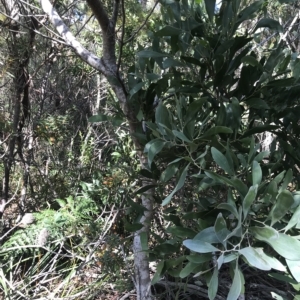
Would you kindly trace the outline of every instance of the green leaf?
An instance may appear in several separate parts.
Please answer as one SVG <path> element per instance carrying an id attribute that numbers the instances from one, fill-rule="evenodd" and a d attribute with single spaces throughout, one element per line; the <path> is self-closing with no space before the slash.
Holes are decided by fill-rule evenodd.
<path id="1" fill-rule="evenodd" d="M 219 284 L 218 277 L 218 268 L 216 267 L 215 266 L 213 274 L 208 284 L 208 296 L 210 300 L 216 299 L 215 298 L 217 294 Z"/>
<path id="2" fill-rule="evenodd" d="M 230 175 L 232 176 L 234 175 L 234 171 L 231 168 L 229 163 L 228 162 L 226 157 L 220 151 L 213 147 L 211 149 L 212 156 L 215 162 L 226 172 Z"/>
<path id="3" fill-rule="evenodd" d="M 247 194 L 243 200 L 243 212 L 244 218 L 245 220 L 247 216 L 250 208 L 255 199 L 257 194 L 258 186 L 256 183 L 255 185 L 251 186 Z"/>
<path id="4" fill-rule="evenodd" d="M 239 193 L 243 196 L 245 196 L 246 195 L 248 191 L 247 187 L 241 180 L 237 178 L 229 179 L 225 177 L 215 173 L 209 171 L 205 171 L 205 173 L 208 177 L 213 179 L 217 182 L 219 182 L 223 184 L 227 184 L 237 189 Z"/>
<path id="5" fill-rule="evenodd" d="M 172 129 L 172 127 L 170 121 L 169 112 L 168 110 L 162 102 L 161 101 L 156 109 L 155 114 L 155 119 L 157 124 L 161 124 L 168 128 L 168 129 Z"/>
<path id="6" fill-rule="evenodd" d="M 263 69 L 261 64 L 256 60 L 256 58 L 250 55 L 246 55 L 248 56 L 243 57 L 241 60 L 242 63 L 252 65 L 250 66 L 257 67 L 262 70 Z"/>
<path id="7" fill-rule="evenodd" d="M 247 261 L 250 265 L 256 268 L 267 271 L 267 270 L 271 270 L 271 268 L 269 265 L 256 250 L 255 248 L 251 247 L 245 247 L 247 248 L 240 249 L 239 252 L 241 254 L 245 257 Z"/>
<path id="8" fill-rule="evenodd" d="M 135 223 L 131 224 L 127 222 L 124 226 L 127 231 L 130 232 L 135 232 L 141 229 L 142 227 L 143 229 L 143 225 L 139 223 Z"/>
<path id="9" fill-rule="evenodd" d="M 192 229 L 183 227 L 181 226 L 174 226 L 172 227 L 168 227 L 166 230 L 167 233 L 171 233 L 174 237 L 175 236 L 182 238 L 194 238 L 196 234 Z"/>
<path id="10" fill-rule="evenodd" d="M 92 123 L 97 122 L 102 122 L 107 121 L 109 120 L 109 116 L 103 114 L 100 114 L 92 116 L 87 120 Z"/>
<path id="11" fill-rule="evenodd" d="M 155 156 L 162 150 L 166 143 L 165 141 L 158 139 L 154 142 L 153 142 L 148 150 L 148 164 L 150 168 Z"/>
<path id="12" fill-rule="evenodd" d="M 286 262 L 289 269 L 291 273 L 297 282 L 300 282 L 300 261 L 292 261 L 288 259 L 286 259 Z"/>
<path id="13" fill-rule="evenodd" d="M 290 184 L 292 181 L 293 177 L 293 173 L 291 169 L 289 169 L 286 173 L 284 180 L 279 190 L 279 192 L 283 191 L 287 189 L 289 183 Z"/>
<path id="14" fill-rule="evenodd" d="M 246 99 L 246 103 L 249 107 L 257 109 L 268 109 L 270 108 L 268 104 L 267 105 L 266 101 L 260 98 L 252 98 L 247 100 Z"/>
<path id="15" fill-rule="evenodd" d="M 282 218 L 289 210 L 294 203 L 294 199 L 292 195 L 289 191 L 285 190 L 278 195 L 275 204 L 270 213 L 271 220 L 271 226 L 272 226 L 277 222 L 281 220 Z"/>
<path id="16" fill-rule="evenodd" d="M 203 105 L 203 104 L 207 102 L 207 98 L 206 97 L 204 98 L 200 98 L 200 99 L 193 102 L 189 104 L 186 114 L 185 119 L 185 124 L 187 124 L 191 121 L 195 119 L 197 114 L 200 112 Z"/>
<path id="17" fill-rule="evenodd" d="M 183 31 L 179 28 L 177 28 L 173 26 L 168 25 L 164 27 L 163 28 L 156 32 L 155 31 L 155 36 L 177 36 L 181 34 L 182 32 Z"/>
<path id="18" fill-rule="evenodd" d="M 214 227 L 216 235 L 220 243 L 222 243 L 225 247 L 226 243 L 226 238 L 230 232 L 227 228 L 227 226 L 226 222 L 221 213 L 219 213 L 215 222 Z"/>
<path id="19" fill-rule="evenodd" d="M 142 89 L 142 87 L 146 84 L 143 82 L 141 82 L 137 84 L 129 91 L 130 98 L 131 97 L 135 94 L 140 90 Z"/>
<path id="20" fill-rule="evenodd" d="M 210 261 L 212 257 L 211 254 L 191 254 L 186 257 L 189 261 L 197 264 L 201 264 L 205 262 Z"/>
<path id="21" fill-rule="evenodd" d="M 162 182 L 166 182 L 168 181 L 177 173 L 178 169 L 178 164 L 176 163 L 172 163 L 167 166 L 167 167 L 162 173 L 160 177 L 160 179 Z"/>
<path id="22" fill-rule="evenodd" d="M 167 205 L 171 200 L 174 194 L 183 187 L 186 177 L 188 169 L 190 164 L 188 164 L 184 169 L 182 172 L 180 177 L 174 190 L 163 200 L 162 205 L 163 206 Z"/>
<path id="23" fill-rule="evenodd" d="M 153 277 L 151 281 L 152 286 L 153 285 L 158 282 L 161 278 L 163 269 L 164 269 L 165 263 L 165 261 L 163 260 L 158 263 L 156 268 L 156 272 Z"/>
<path id="24" fill-rule="evenodd" d="M 233 282 L 230 288 L 229 293 L 227 297 L 227 300 L 237 300 L 240 295 L 242 291 L 242 286 L 243 284 L 240 272 L 238 268 L 238 263 L 237 266 L 234 272 L 234 275 Z"/>
<path id="25" fill-rule="evenodd" d="M 278 260 L 274 257 L 269 256 L 264 253 L 262 248 L 255 248 L 256 252 L 266 261 L 271 268 L 282 272 L 286 272 L 286 267 Z"/>
<path id="26" fill-rule="evenodd" d="M 220 209 L 228 210 L 229 211 L 238 219 L 239 217 L 236 207 L 236 206 L 230 203 L 222 203 L 220 204 L 219 204 L 217 208 Z"/>
<path id="27" fill-rule="evenodd" d="M 284 227 L 285 231 L 285 232 L 292 228 L 293 227 L 297 225 L 300 219 L 300 206 L 298 206 L 295 212 L 294 212 L 292 217 L 285 228 Z"/>
<path id="28" fill-rule="evenodd" d="M 194 240 L 198 240 L 203 242 L 212 243 L 219 243 L 219 240 L 217 236 L 216 237 L 215 228 L 213 227 L 209 227 L 204 229 L 194 237 Z"/>
<path id="29" fill-rule="evenodd" d="M 266 227 L 250 227 L 250 231 L 254 236 L 256 238 L 267 243 L 279 254 L 285 258 L 291 260 L 296 261 L 300 260 L 300 242 L 295 238 L 282 233 L 277 232 L 276 230 L 270 227 L 264 226 Z"/>
<path id="30" fill-rule="evenodd" d="M 176 130 L 172 130 L 172 131 L 174 135 L 175 136 L 181 140 L 188 143 L 192 143 L 192 141 L 187 138 L 183 133 Z"/>
<path id="31" fill-rule="evenodd" d="M 194 240 L 191 239 L 183 241 L 183 245 L 189 249 L 195 252 L 200 253 L 208 253 L 213 252 L 220 251 L 219 249 L 206 242 L 205 242 L 198 240 L 192 239 Z"/>
<path id="32" fill-rule="evenodd" d="M 144 186 L 140 188 L 138 188 L 135 192 L 134 190 L 134 194 L 141 194 L 149 190 L 150 189 L 152 189 L 158 186 L 156 185 L 148 185 Z"/>
<path id="33" fill-rule="evenodd" d="M 214 136 L 221 133 L 229 134 L 233 133 L 232 129 L 228 128 L 229 127 L 220 126 L 216 126 L 211 128 L 210 128 L 201 136 L 200 137 L 201 139 L 205 139 L 209 137 Z"/>
<path id="34" fill-rule="evenodd" d="M 283 32 L 283 28 L 278 21 L 275 20 L 270 18 L 263 18 L 265 19 L 261 19 L 257 24 L 253 32 L 253 33 L 259 28 L 268 28 L 274 30 L 278 32 Z"/>
<path id="35" fill-rule="evenodd" d="M 163 62 L 163 68 L 166 69 L 173 67 L 184 67 L 184 64 L 177 60 L 170 58 L 166 58 Z"/>
<path id="36" fill-rule="evenodd" d="M 252 184 L 255 185 L 259 185 L 261 183 L 262 177 L 262 171 L 259 163 L 255 160 L 254 159 L 252 166 Z"/>
<path id="37" fill-rule="evenodd" d="M 209 17 L 210 21 L 212 21 L 214 16 L 215 8 L 216 4 L 216 0 L 205 0 L 205 5 L 206 11 Z"/>
<path id="38" fill-rule="evenodd" d="M 196 264 L 192 262 L 188 262 L 186 265 L 181 271 L 179 275 L 180 278 L 184 278 L 190 275 L 195 268 L 199 266 L 199 264 Z"/>
<path id="39" fill-rule="evenodd" d="M 149 50 L 143 50 L 137 53 L 138 58 L 139 57 L 152 58 L 167 57 L 168 55 L 169 54 L 160 53 L 155 51 Z"/>

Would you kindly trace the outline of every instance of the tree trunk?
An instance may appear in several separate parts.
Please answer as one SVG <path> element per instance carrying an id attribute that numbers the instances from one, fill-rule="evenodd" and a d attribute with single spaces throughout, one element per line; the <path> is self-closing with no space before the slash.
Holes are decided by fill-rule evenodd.
<path id="1" fill-rule="evenodd" d="M 114 0 L 114 10 L 110 19 L 100 0 L 86 0 L 92 10 L 95 17 L 97 19 L 102 31 L 103 47 L 103 56 L 101 59 L 83 47 L 76 39 L 69 29 L 64 23 L 51 4 L 49 0 L 41 0 L 41 4 L 42 8 L 49 18 L 51 22 L 64 40 L 74 51 L 81 59 L 100 72 L 107 78 L 113 90 L 128 121 L 129 125 L 130 133 L 137 151 L 142 169 L 146 166 L 147 159 L 143 151 L 143 147 L 134 135 L 139 129 L 141 125 L 129 106 L 127 99 L 127 92 L 123 78 L 119 73 L 119 66 L 116 58 L 115 41 L 115 28 L 119 11 L 120 0 Z M 140 230 L 135 233 L 133 245 L 135 272 L 135 283 L 138 300 L 148 300 L 152 299 L 151 292 L 151 283 L 149 271 L 149 262 L 148 255 L 142 250 L 141 235 L 149 236 L 149 231 L 151 223 L 153 210 L 153 198 L 154 190 L 150 189 L 142 198 L 142 204 L 145 208 L 145 212 L 140 221 L 143 226 Z M 149 185 L 149 181 L 144 181 L 143 186 Z M 114 80 L 109 79 L 114 78 Z"/>

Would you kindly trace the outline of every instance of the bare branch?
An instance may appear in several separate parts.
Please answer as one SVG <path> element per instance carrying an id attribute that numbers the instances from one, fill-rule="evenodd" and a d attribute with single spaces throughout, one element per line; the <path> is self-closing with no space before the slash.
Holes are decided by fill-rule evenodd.
<path id="1" fill-rule="evenodd" d="M 64 40 L 66 44 L 73 48 L 76 54 L 84 61 L 94 68 L 101 72 L 105 75 L 107 75 L 107 71 L 101 59 L 89 51 L 80 44 L 70 30 L 62 20 L 52 5 L 49 0 L 41 0 L 41 5 L 43 10 L 48 16 L 51 22 L 55 28 Z"/>

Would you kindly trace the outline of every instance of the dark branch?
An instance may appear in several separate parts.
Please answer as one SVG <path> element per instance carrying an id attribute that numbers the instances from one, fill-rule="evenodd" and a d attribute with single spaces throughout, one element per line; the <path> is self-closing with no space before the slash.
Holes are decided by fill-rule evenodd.
<path id="1" fill-rule="evenodd" d="M 115 0 L 114 4 L 114 8 L 112 16 L 111 21 L 113 28 L 115 28 L 117 22 L 119 10 L 119 6 L 120 0 Z M 120 1 L 124 2 L 122 0 Z"/>
<path id="2" fill-rule="evenodd" d="M 87 2 L 97 20 L 101 27 L 104 33 L 109 29 L 110 21 L 106 11 L 101 1 L 99 0 L 87 0 Z"/>

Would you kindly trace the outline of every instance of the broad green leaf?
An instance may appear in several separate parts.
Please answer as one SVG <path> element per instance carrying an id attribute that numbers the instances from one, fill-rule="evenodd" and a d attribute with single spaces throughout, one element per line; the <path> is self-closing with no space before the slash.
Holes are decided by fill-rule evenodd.
<path id="1" fill-rule="evenodd" d="M 188 276 L 192 273 L 195 268 L 199 266 L 199 264 L 196 264 L 192 262 L 188 262 L 185 266 L 181 271 L 179 275 L 180 278 L 184 278 Z"/>
<path id="2" fill-rule="evenodd" d="M 288 184 L 290 184 L 293 178 L 293 173 L 291 169 L 289 169 L 286 173 L 284 180 L 279 190 L 279 194 L 282 191 L 286 190 L 288 186 Z"/>
<path id="3" fill-rule="evenodd" d="M 218 270 L 220 270 L 224 262 L 224 253 L 223 253 L 218 257 L 217 262 L 217 266 Z"/>
<path id="4" fill-rule="evenodd" d="M 160 103 L 156 109 L 155 114 L 155 119 L 157 124 L 161 124 L 168 128 L 168 129 L 172 129 L 171 123 L 170 120 L 169 112 L 168 110 L 162 102 L 160 102 Z"/>
<path id="5" fill-rule="evenodd" d="M 294 261 L 300 260 L 300 241 L 293 237 L 282 233 L 280 233 L 270 227 L 264 226 L 266 227 L 251 227 L 250 230 L 254 236 L 256 238 L 267 243 L 279 254 L 285 258 Z M 276 237 L 277 234 L 277 239 Z"/>
<path id="6" fill-rule="evenodd" d="M 92 116 L 87 120 L 92 123 L 97 122 L 102 122 L 107 121 L 109 120 L 109 116 L 103 114 L 100 114 Z"/>
<path id="7" fill-rule="evenodd" d="M 183 227 L 181 226 L 176 226 L 172 227 L 168 227 L 166 230 L 166 232 L 170 233 L 175 236 L 182 238 L 194 238 L 196 234 L 192 229 Z"/>
<path id="8" fill-rule="evenodd" d="M 187 138 L 183 133 L 176 130 L 172 130 L 172 131 L 174 135 L 175 136 L 181 140 L 188 143 L 192 143 L 192 141 Z"/>
<path id="9" fill-rule="evenodd" d="M 183 187 L 186 177 L 188 169 L 190 164 L 188 164 L 184 169 L 182 172 L 180 177 L 174 190 L 163 200 L 162 205 L 163 206 L 167 205 L 171 200 L 174 194 Z"/>
<path id="10" fill-rule="evenodd" d="M 282 218 L 289 210 L 294 203 L 294 199 L 292 195 L 288 190 L 283 190 L 278 196 L 276 200 L 275 204 L 270 213 L 271 221 L 271 226 L 272 226 L 277 222 L 281 220 Z"/>
<path id="11" fill-rule="evenodd" d="M 132 224 L 127 222 L 124 226 L 127 231 L 130 232 L 135 232 L 143 228 L 143 225 L 139 223 L 134 223 Z"/>
<path id="12" fill-rule="evenodd" d="M 158 186 L 156 185 L 148 185 L 144 186 L 140 188 L 138 188 L 135 192 L 134 190 L 134 194 L 141 194 L 149 190 L 150 189 L 152 189 Z"/>
<path id="13" fill-rule="evenodd" d="M 166 182 L 168 181 L 177 173 L 178 169 L 178 164 L 176 163 L 172 163 L 167 166 L 167 167 L 162 173 L 160 177 L 160 179 L 162 182 Z"/>
<path id="14" fill-rule="evenodd" d="M 236 206 L 230 203 L 223 203 L 219 204 L 217 208 L 219 209 L 223 209 L 229 211 L 238 219 L 239 217 Z"/>
<path id="15" fill-rule="evenodd" d="M 294 212 L 292 217 L 285 228 L 284 227 L 286 233 L 286 231 L 287 231 L 293 227 L 297 225 L 300 220 L 300 206 L 298 206 L 295 212 Z"/>
<path id="16" fill-rule="evenodd" d="M 212 156 L 215 162 L 226 172 L 230 175 L 232 176 L 234 175 L 234 171 L 231 168 L 229 163 L 228 162 L 226 157 L 220 151 L 213 147 L 211 149 Z"/>
<path id="17" fill-rule="evenodd" d="M 256 227 L 250 227 L 251 234 L 255 235 L 253 236 L 259 240 L 263 241 L 268 240 L 276 240 L 279 238 L 279 234 L 276 230 L 271 227 L 267 226 L 261 227 L 254 226 Z"/>
<path id="18" fill-rule="evenodd" d="M 189 104 L 185 118 L 185 124 L 187 124 L 191 121 L 195 119 L 197 114 L 200 112 L 203 105 L 203 104 L 207 102 L 207 98 L 205 97 L 204 97 Z"/>
<path id="19" fill-rule="evenodd" d="M 212 258 L 211 254 L 191 254 L 186 257 L 189 261 L 194 263 L 201 264 L 205 262 L 210 261 Z"/>
<path id="20" fill-rule="evenodd" d="M 256 60 L 256 58 L 250 55 L 246 55 L 248 56 L 243 57 L 241 60 L 242 63 L 252 65 L 250 66 L 257 67 L 262 70 L 263 69 L 261 64 Z"/>
<path id="21" fill-rule="evenodd" d="M 221 251 L 219 249 L 206 242 L 205 242 L 198 240 L 192 239 L 194 240 L 191 239 L 183 241 L 183 245 L 189 249 L 195 252 L 200 253 L 204 253 L 217 252 Z"/>
<path id="22" fill-rule="evenodd" d="M 214 136 L 221 133 L 229 134 L 233 132 L 230 128 L 222 126 L 216 126 L 209 129 L 201 136 L 200 137 L 201 139 L 205 139 L 209 137 Z"/>
<path id="23" fill-rule="evenodd" d="M 286 267 L 278 260 L 274 257 L 269 256 L 265 254 L 262 248 L 255 248 L 256 252 L 266 261 L 271 268 L 282 272 L 286 272 Z"/>
<path id="24" fill-rule="evenodd" d="M 129 92 L 130 97 L 131 97 L 135 94 L 140 90 L 142 89 L 142 87 L 146 84 L 143 82 L 139 82 L 141 83 L 137 83 Z"/>
<path id="25" fill-rule="evenodd" d="M 148 151 L 148 164 L 150 168 L 155 156 L 162 150 L 166 143 L 165 141 L 158 139 L 156 141 L 152 143 Z"/>
<path id="26" fill-rule="evenodd" d="M 242 279 L 240 273 L 240 272 L 238 269 L 238 264 L 237 262 L 237 266 L 234 272 L 234 276 L 232 284 L 230 288 L 229 293 L 227 297 L 227 300 L 237 300 L 240 295 L 242 291 L 242 286 L 243 284 Z"/>
<path id="27" fill-rule="evenodd" d="M 262 171 L 260 165 L 257 161 L 254 160 L 252 166 L 252 184 L 255 185 L 257 184 L 258 186 L 261 182 L 262 178 Z"/>
<path id="28" fill-rule="evenodd" d="M 243 212 L 244 218 L 245 220 L 247 216 L 251 206 L 253 203 L 255 199 L 257 194 L 258 186 L 256 183 L 255 185 L 251 186 L 247 194 L 243 200 Z"/>
<path id="29" fill-rule="evenodd" d="M 245 104 L 246 103 L 249 107 L 257 109 L 268 109 L 270 108 L 268 104 L 267 104 L 265 100 L 258 98 L 253 98 L 246 100 Z"/>
<path id="30" fill-rule="evenodd" d="M 177 266 L 185 261 L 186 261 L 186 256 L 180 256 L 182 257 L 167 259 L 169 260 L 165 260 L 165 263 L 166 269 L 173 268 Z"/>
<path id="31" fill-rule="evenodd" d="M 183 31 L 179 28 L 177 28 L 173 26 L 168 25 L 164 27 L 156 32 L 155 33 L 156 36 L 176 36 L 181 34 L 182 32 Z"/>
<path id="32" fill-rule="evenodd" d="M 214 300 L 217 294 L 218 286 L 219 286 L 218 275 L 218 269 L 219 268 L 215 267 L 211 278 L 208 284 L 208 296 L 210 300 Z"/>
<path id="33" fill-rule="evenodd" d="M 139 57 L 152 58 L 167 57 L 168 55 L 169 54 L 160 53 L 155 51 L 149 50 L 143 50 L 137 53 L 138 58 Z"/>
<path id="34" fill-rule="evenodd" d="M 212 243 L 219 243 L 219 240 L 217 236 L 216 235 L 214 227 L 209 227 L 204 229 L 194 237 L 194 240 L 196 240 L 196 239 L 203 242 Z"/>
<path id="35" fill-rule="evenodd" d="M 209 17 L 210 21 L 212 21 L 214 16 L 215 8 L 216 4 L 216 0 L 205 0 L 205 5 L 206 11 Z"/>
<path id="36" fill-rule="evenodd" d="M 153 277 L 151 281 L 152 286 L 153 285 L 158 282 L 161 278 L 163 269 L 164 269 L 165 263 L 165 261 L 163 260 L 158 263 L 156 268 L 156 272 Z"/>
<path id="37" fill-rule="evenodd" d="M 242 224 L 242 207 L 239 207 L 239 210 L 238 223 L 236 227 L 226 238 L 227 241 L 230 237 L 234 236 L 241 237 L 243 233 Z"/>
<path id="38" fill-rule="evenodd" d="M 164 60 L 163 63 L 163 68 L 166 69 L 174 67 L 184 67 L 184 64 L 177 60 L 170 58 L 168 58 Z"/>
<path id="39" fill-rule="evenodd" d="M 253 32 L 254 32 L 259 28 L 268 28 L 274 30 L 278 32 L 283 32 L 283 28 L 278 21 L 275 20 L 270 18 L 265 18 L 258 21 L 258 22 Z"/>
<path id="40" fill-rule="evenodd" d="M 254 267 L 266 271 L 271 269 L 271 268 L 267 262 L 263 258 L 256 250 L 255 248 L 251 247 L 245 247 L 247 248 L 240 249 L 239 252 L 241 254 L 245 257 L 249 264 Z"/>
<path id="41" fill-rule="evenodd" d="M 226 245 L 226 241 L 225 240 L 228 235 L 231 232 L 227 229 L 227 225 L 226 222 L 221 213 L 219 213 L 215 222 L 214 227 L 216 235 L 220 243 L 221 243 L 225 246 Z"/>
<path id="42" fill-rule="evenodd" d="M 223 184 L 227 184 L 230 186 L 234 187 L 240 194 L 244 196 L 246 195 L 248 191 L 247 187 L 241 180 L 237 178 L 229 179 L 225 177 L 215 173 L 209 171 L 205 171 L 205 173 L 208 177 L 213 179 L 217 182 L 219 182 Z"/>
<path id="43" fill-rule="evenodd" d="M 300 282 L 300 261 L 292 261 L 288 259 L 286 259 L 286 262 L 289 269 L 291 273 L 297 282 Z"/>

